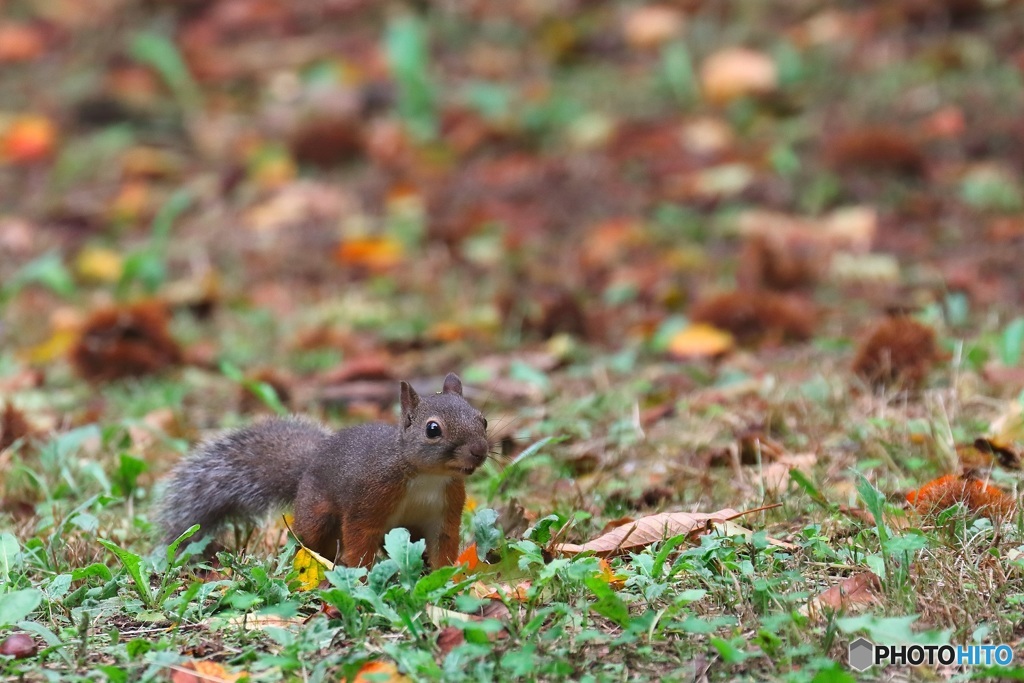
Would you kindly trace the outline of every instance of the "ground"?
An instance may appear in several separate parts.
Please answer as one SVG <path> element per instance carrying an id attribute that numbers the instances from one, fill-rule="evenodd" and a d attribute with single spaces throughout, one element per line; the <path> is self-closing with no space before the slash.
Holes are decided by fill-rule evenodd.
<path id="1" fill-rule="evenodd" d="M 1024 281 L 1018 275 L 1024 228 L 1024 5 L 1016 1 L 785 2 L 429 3 L 110 0 L 16 0 L 0 20 L 0 671 L 21 680 L 415 680 L 790 680 L 1021 677 L 1018 666 L 874 666 L 861 675 L 846 666 L 849 642 L 1005 645 L 1024 656 L 1024 520 L 1017 510 L 1024 399 Z M 448 371 L 460 373 L 467 398 L 487 415 L 493 456 L 469 481 L 461 568 L 425 569 L 419 547 L 396 530 L 371 573 L 337 567 L 321 585 L 278 514 L 200 549 L 186 540 L 165 551 L 153 518 L 163 476 L 202 438 L 274 413 L 302 413 L 337 428 L 372 420 L 395 421 L 399 379 L 436 392 Z"/>

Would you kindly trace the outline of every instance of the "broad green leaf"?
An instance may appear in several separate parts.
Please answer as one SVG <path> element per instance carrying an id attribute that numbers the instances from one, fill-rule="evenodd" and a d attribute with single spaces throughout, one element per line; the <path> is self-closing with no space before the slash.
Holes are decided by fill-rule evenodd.
<path id="1" fill-rule="evenodd" d="M 1000 356 L 1004 365 L 1011 366 L 1018 364 L 1021 358 L 1022 348 L 1024 348 L 1024 317 L 1017 317 L 1008 324 L 1004 330 L 1000 340 Z"/>
<path id="2" fill-rule="evenodd" d="M 384 539 L 384 548 L 386 553 L 397 565 L 399 570 L 401 583 L 407 588 L 412 588 L 423 567 L 423 554 L 425 550 L 425 540 L 412 542 L 409 531 L 401 526 L 388 532 Z"/>
<path id="3" fill-rule="evenodd" d="M 41 602 L 43 595 L 39 589 L 24 589 L 0 595 L 0 626 L 8 626 L 24 620 Z"/>
<path id="4" fill-rule="evenodd" d="M 474 537 L 477 547 L 477 554 L 482 560 L 497 545 L 501 538 L 502 532 L 496 525 L 498 514 L 495 510 L 487 508 L 481 508 L 474 513 L 472 523 Z"/>
<path id="5" fill-rule="evenodd" d="M 142 558 L 134 553 L 123 549 L 106 539 L 96 539 L 99 543 L 109 550 L 119 559 L 134 582 L 137 591 L 144 603 L 148 606 L 153 604 L 153 600 L 149 585 L 148 578 L 144 575 L 142 567 Z"/>
<path id="6" fill-rule="evenodd" d="M 5 532 L 0 535 L 0 585 L 6 584 L 10 579 L 10 574 L 11 568 L 15 565 L 19 558 L 20 554 L 20 547 L 16 537 L 9 532 Z"/>
<path id="7" fill-rule="evenodd" d="M 598 599 L 590 606 L 593 610 L 624 628 L 628 627 L 630 621 L 629 610 L 626 604 L 607 583 L 597 576 L 590 576 L 585 583 Z"/>
<path id="8" fill-rule="evenodd" d="M 200 524 L 195 524 L 186 530 L 168 546 L 166 553 L 166 559 L 169 566 L 174 566 L 174 560 L 177 550 L 183 542 L 191 537 L 198 532 L 200 528 Z"/>
<path id="9" fill-rule="evenodd" d="M 112 575 L 109 568 L 105 565 L 101 563 L 94 563 L 84 567 L 72 570 L 71 575 L 73 581 L 79 581 L 91 577 L 96 576 L 106 581 L 112 580 Z"/>

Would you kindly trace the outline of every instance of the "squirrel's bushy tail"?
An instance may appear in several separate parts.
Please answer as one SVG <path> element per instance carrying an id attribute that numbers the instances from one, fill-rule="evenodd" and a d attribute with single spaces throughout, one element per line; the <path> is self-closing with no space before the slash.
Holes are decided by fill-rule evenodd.
<path id="1" fill-rule="evenodd" d="M 294 500 L 299 480 L 313 452 L 331 433 L 312 421 L 299 418 L 267 420 L 223 435 L 203 443 L 173 469 L 166 484 L 157 516 L 166 543 L 170 543 L 195 523 L 201 524 L 200 536 L 211 533 L 227 520 L 256 520 L 275 507 L 287 505 Z"/>

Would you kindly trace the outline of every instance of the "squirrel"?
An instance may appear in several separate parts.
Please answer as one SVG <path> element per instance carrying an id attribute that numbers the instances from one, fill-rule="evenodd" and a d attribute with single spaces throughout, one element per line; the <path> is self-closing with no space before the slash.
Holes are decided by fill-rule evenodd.
<path id="1" fill-rule="evenodd" d="M 157 517 L 168 544 L 197 522 L 207 535 L 231 518 L 254 521 L 276 507 L 294 505 L 293 531 L 308 548 L 350 566 L 371 566 L 387 532 L 396 527 L 407 527 L 414 538 L 426 540 L 427 560 L 432 568 L 453 564 L 459 552 L 461 516 L 465 500 L 465 479 L 483 463 L 489 451 L 486 418 L 465 400 L 461 380 L 452 372 L 444 379 L 442 393 L 419 397 L 409 382 L 400 382 L 401 424 L 369 423 L 333 432 L 303 417 L 271 418 L 203 443 L 171 471 Z"/>

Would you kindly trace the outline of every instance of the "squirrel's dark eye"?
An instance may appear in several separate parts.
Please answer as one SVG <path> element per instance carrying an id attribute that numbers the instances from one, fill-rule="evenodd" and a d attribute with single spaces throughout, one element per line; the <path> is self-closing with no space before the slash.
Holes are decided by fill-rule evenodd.
<path id="1" fill-rule="evenodd" d="M 426 426 L 426 436 L 431 439 L 440 438 L 442 435 L 442 430 L 440 425 L 435 421 L 429 421 Z"/>

